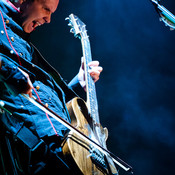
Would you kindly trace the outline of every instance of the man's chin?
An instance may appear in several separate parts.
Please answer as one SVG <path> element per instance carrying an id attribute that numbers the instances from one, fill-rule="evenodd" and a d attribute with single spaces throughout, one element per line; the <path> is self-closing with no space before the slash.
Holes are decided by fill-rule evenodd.
<path id="1" fill-rule="evenodd" d="M 23 29 L 25 33 L 31 33 L 33 30 L 34 32 L 34 30 L 33 26 L 25 26 Z"/>

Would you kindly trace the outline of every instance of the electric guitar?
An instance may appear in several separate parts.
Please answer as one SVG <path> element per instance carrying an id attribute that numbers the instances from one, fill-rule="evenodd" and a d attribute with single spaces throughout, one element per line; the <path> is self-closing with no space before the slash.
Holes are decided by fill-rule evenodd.
<path id="1" fill-rule="evenodd" d="M 104 148 L 107 149 L 106 145 L 106 141 L 108 136 L 107 128 L 103 128 L 100 123 L 98 107 L 95 84 L 92 78 L 88 72 L 90 68 L 87 64 L 92 61 L 91 51 L 89 39 L 87 33 L 85 24 L 75 15 L 71 14 L 68 19 L 69 19 L 69 26 L 73 27 L 69 30 L 77 37 L 81 39 L 83 54 L 83 59 L 85 75 L 86 85 L 87 99 L 86 104 L 82 99 L 78 98 L 73 99 L 67 106 L 72 120 L 72 124 L 82 132 L 87 135 L 93 140 Z M 63 152 L 69 157 L 68 160 L 73 159 L 81 172 L 85 175 L 98 174 L 96 175 L 105 174 L 118 174 L 117 170 L 110 156 L 106 156 L 97 149 L 90 144 L 80 139 L 75 134 L 70 132 L 66 143 L 63 148 Z"/>

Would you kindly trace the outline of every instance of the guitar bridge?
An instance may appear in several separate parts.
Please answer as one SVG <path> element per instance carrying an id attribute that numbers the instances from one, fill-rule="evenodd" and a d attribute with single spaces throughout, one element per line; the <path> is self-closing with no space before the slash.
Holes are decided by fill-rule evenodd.
<path id="1" fill-rule="evenodd" d="M 107 170 L 108 168 L 106 163 L 104 154 L 101 153 L 98 149 L 94 148 L 93 148 L 91 149 L 90 150 L 90 155 L 88 156 L 90 156 L 92 161 L 97 167 L 99 169 L 106 174 L 107 172 Z"/>

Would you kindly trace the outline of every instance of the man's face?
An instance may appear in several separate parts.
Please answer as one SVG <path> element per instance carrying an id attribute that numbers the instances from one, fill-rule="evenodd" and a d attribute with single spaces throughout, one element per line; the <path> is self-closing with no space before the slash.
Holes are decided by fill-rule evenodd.
<path id="1" fill-rule="evenodd" d="M 59 1 L 60 0 L 24 0 L 21 5 L 20 8 L 21 14 L 22 26 L 25 32 L 27 33 L 31 33 L 36 27 L 41 25 L 45 23 L 50 23 L 51 19 L 51 14 L 54 13 L 58 5 Z"/>

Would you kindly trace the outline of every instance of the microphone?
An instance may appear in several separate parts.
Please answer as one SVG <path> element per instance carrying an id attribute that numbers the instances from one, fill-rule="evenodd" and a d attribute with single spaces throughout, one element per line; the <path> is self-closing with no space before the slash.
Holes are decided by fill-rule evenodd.
<path id="1" fill-rule="evenodd" d="M 164 7 L 165 6 L 160 5 L 160 0 L 150 0 L 153 4 L 156 10 L 160 17 L 160 21 L 163 21 L 165 24 L 165 26 L 169 26 L 170 28 L 170 30 L 174 30 L 175 28 L 175 16 L 168 10 Z"/>

